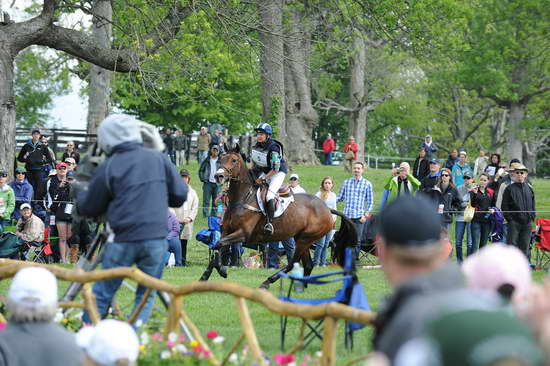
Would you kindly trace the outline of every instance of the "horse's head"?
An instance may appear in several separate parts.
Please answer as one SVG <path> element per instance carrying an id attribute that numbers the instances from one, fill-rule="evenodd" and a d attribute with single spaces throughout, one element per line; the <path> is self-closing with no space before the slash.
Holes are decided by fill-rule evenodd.
<path id="1" fill-rule="evenodd" d="M 240 151 L 240 147 L 237 143 L 233 149 L 229 149 L 225 144 L 223 149 L 227 152 L 219 158 L 219 168 L 215 174 L 215 178 L 218 184 L 226 183 L 232 180 L 239 180 L 244 177 L 240 177 L 241 172 L 243 167 L 246 168 L 246 164 Z"/>

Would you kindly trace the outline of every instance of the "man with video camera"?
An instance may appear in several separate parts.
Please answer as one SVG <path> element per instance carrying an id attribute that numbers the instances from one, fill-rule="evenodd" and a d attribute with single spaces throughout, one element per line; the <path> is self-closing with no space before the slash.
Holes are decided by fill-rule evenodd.
<path id="1" fill-rule="evenodd" d="M 97 167 L 88 186 L 78 193 L 77 207 L 80 215 L 91 217 L 97 217 L 106 214 L 107 221 L 115 237 L 103 249 L 102 268 L 129 267 L 135 264 L 142 272 L 157 278 L 161 278 L 163 267 L 163 259 L 167 249 L 167 223 L 168 207 L 179 207 L 185 202 L 188 188 L 178 174 L 175 167 L 162 152 L 143 146 L 144 140 L 142 136 L 143 123 L 128 115 L 114 114 L 106 118 L 99 127 L 97 144 L 108 158 Z M 122 283 L 123 278 L 96 282 L 93 289 L 101 317 L 105 316 L 116 292 Z M 155 295 L 153 290 L 137 320 L 137 325 L 145 323 L 151 311 Z M 139 305 L 146 289 L 142 286 L 137 287 L 134 309 Z M 85 313 L 83 321 L 90 322 L 89 314 Z"/>

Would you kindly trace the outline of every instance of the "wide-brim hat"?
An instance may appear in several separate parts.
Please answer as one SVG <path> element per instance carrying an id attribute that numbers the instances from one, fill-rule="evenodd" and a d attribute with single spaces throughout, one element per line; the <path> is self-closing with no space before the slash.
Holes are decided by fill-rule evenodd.
<path id="1" fill-rule="evenodd" d="M 528 169 L 523 164 L 519 163 L 513 163 L 510 165 L 510 169 L 509 167 L 508 172 L 520 171 L 524 171 L 528 172 Z"/>

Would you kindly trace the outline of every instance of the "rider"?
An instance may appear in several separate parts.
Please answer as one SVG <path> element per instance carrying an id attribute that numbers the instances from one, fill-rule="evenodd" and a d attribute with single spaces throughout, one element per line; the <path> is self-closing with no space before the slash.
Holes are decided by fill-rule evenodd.
<path id="1" fill-rule="evenodd" d="M 266 197 L 267 204 L 266 206 L 267 222 L 263 229 L 267 233 L 272 234 L 274 230 L 271 222 L 273 218 L 276 206 L 275 198 L 276 194 L 283 183 L 287 172 L 287 164 L 283 157 L 283 147 L 280 142 L 272 138 L 273 129 L 268 123 L 261 122 L 255 129 L 257 142 L 252 149 L 251 158 L 254 164 L 253 170 L 260 175 L 256 182 L 257 184 L 268 183 L 269 187 Z"/>

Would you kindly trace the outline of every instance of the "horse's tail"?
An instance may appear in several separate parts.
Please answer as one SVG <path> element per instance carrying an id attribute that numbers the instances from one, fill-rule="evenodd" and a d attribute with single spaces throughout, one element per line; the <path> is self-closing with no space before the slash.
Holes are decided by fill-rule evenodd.
<path id="1" fill-rule="evenodd" d="M 354 223 L 346 216 L 342 213 L 331 208 L 331 213 L 341 217 L 341 224 L 339 230 L 335 234 L 333 238 L 333 242 L 335 243 L 334 258 L 340 266 L 344 267 L 345 249 L 349 247 L 353 247 L 357 239 L 357 232 Z"/>

